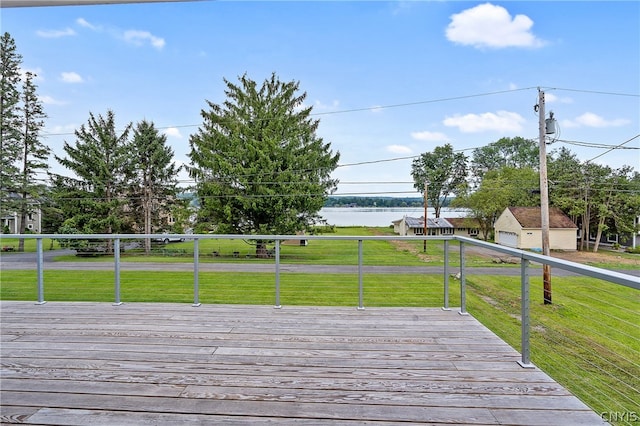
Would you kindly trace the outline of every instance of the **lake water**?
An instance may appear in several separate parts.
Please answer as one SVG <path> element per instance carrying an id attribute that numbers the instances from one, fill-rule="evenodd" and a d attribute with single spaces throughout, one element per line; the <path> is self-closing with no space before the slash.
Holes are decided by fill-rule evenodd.
<path id="1" fill-rule="evenodd" d="M 423 207 L 399 208 L 374 208 L 356 207 L 352 208 L 346 207 L 333 207 L 331 208 L 322 208 L 319 213 L 330 225 L 343 226 L 361 226 L 388 227 L 392 225 L 392 221 L 399 220 L 404 216 L 417 217 L 421 217 L 425 214 Z M 440 216 L 444 218 L 453 218 L 464 217 L 468 214 L 465 210 L 445 208 L 442 208 Z M 430 219 L 435 217 L 435 213 L 432 208 L 428 208 L 427 215 Z"/>

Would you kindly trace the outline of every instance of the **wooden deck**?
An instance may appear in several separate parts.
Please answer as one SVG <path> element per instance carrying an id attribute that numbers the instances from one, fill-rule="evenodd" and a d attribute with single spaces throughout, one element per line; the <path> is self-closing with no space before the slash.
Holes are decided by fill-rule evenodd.
<path id="1" fill-rule="evenodd" d="M 605 423 L 596 414 L 538 369 L 523 369 L 517 364 L 519 354 L 470 316 L 438 309 L 388 308 L 282 307 L 254 306 L 154 304 L 133 303 L 116 306 L 100 303 L 59 303 L 1 302 L 1 416 L 2 423 L 115 425 L 120 424 L 252 424 L 274 422 L 281 424 L 394 424 L 414 422 L 424 424 L 456 423 L 460 424 L 585 425 Z"/>

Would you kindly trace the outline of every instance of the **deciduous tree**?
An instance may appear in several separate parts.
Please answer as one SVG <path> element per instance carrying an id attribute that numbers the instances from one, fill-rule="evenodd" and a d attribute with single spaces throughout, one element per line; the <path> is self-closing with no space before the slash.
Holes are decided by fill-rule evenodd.
<path id="1" fill-rule="evenodd" d="M 442 206 L 446 204 L 448 197 L 460 193 L 464 193 L 467 183 L 467 157 L 462 153 L 454 153 L 453 148 L 449 143 L 435 148 L 433 152 L 427 152 L 422 154 L 412 162 L 412 171 L 411 171 L 414 181 L 414 187 L 423 194 L 427 191 L 427 198 L 430 205 L 434 208 L 436 218 L 440 217 L 440 213 Z"/>

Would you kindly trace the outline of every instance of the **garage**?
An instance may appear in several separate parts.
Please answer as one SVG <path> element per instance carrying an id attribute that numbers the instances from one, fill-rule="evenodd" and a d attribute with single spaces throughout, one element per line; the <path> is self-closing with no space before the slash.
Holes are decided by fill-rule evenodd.
<path id="1" fill-rule="evenodd" d="M 517 243 L 518 237 L 516 233 L 505 231 L 499 231 L 499 235 L 498 243 L 505 246 L 517 248 Z"/>

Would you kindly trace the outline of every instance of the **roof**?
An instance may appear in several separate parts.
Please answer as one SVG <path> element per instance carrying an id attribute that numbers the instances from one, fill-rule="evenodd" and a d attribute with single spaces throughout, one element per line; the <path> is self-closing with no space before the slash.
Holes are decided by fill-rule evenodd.
<path id="1" fill-rule="evenodd" d="M 464 228 L 477 227 L 478 223 L 475 219 L 465 218 L 427 218 L 427 228 Z M 407 216 L 404 219 L 407 226 L 412 229 L 415 228 L 424 228 L 424 217 L 415 218 Z M 399 219 L 391 222 L 398 225 L 403 219 Z"/>
<path id="2" fill-rule="evenodd" d="M 541 228 L 541 214 L 540 207 L 508 207 L 509 210 L 523 228 L 528 228 L 537 229 Z M 558 208 L 549 208 L 549 228 L 572 228 L 577 229 L 577 227 L 571 219 Z"/>
<path id="3" fill-rule="evenodd" d="M 452 224 L 454 228 L 460 229 L 461 228 L 478 228 L 480 225 L 477 219 L 471 218 L 462 217 L 460 218 L 447 218 L 446 220 Z"/>

